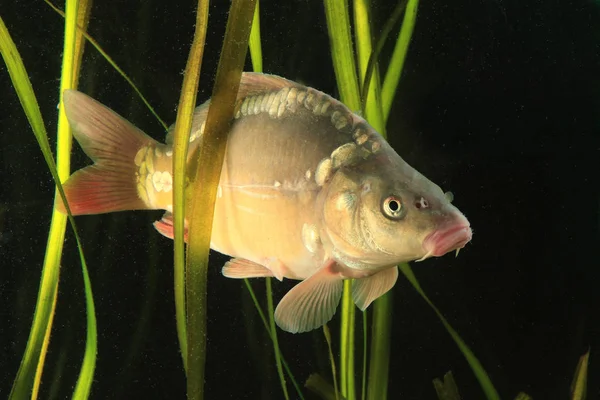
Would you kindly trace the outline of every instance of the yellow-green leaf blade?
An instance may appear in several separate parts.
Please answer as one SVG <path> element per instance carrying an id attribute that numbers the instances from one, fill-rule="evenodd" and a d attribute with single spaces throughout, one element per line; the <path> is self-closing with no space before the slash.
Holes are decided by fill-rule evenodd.
<path id="1" fill-rule="evenodd" d="M 184 369 L 189 372 L 188 364 L 189 358 L 189 322 L 187 317 L 186 280 L 184 248 L 184 236 L 185 204 L 186 166 L 189 141 L 189 133 L 191 129 L 203 55 L 208 21 L 209 0 L 199 0 L 196 15 L 196 21 L 194 37 L 186 65 L 173 136 L 173 208 L 174 242 L 174 285 L 177 331 L 180 348 L 182 354 Z M 199 377 L 188 374 L 188 394 L 191 383 Z M 193 331 L 200 330 L 205 331 L 205 325 L 199 326 L 194 326 Z M 204 379 L 203 372 L 199 379 L 202 385 Z M 198 391 L 201 395 L 203 385 Z M 202 354 L 205 349 L 201 349 Z"/>
<path id="2" fill-rule="evenodd" d="M 402 25 L 392 56 L 390 63 L 387 69 L 381 93 L 384 122 L 388 119 L 394 97 L 397 89 L 404 65 L 406 56 L 416 21 L 419 0 L 408 0 Z"/>
<path id="3" fill-rule="evenodd" d="M 256 7 L 254 13 L 252 25 L 249 42 L 249 46 L 253 68 L 254 72 L 263 72 L 263 68 L 262 49 L 261 42 L 260 19 L 260 4 L 259 0 L 256 0 Z"/>
<path id="4" fill-rule="evenodd" d="M 189 229 L 189 243 L 186 270 L 186 286 L 188 350 L 188 398 L 203 399 L 204 369 L 206 338 L 206 279 L 215 200 L 227 139 L 227 134 L 232 117 L 246 54 L 255 6 L 255 0 L 246 1 L 234 0 L 231 5 L 214 87 L 202 142 L 197 155 L 197 170 L 192 182 L 191 213 Z"/>
<path id="5" fill-rule="evenodd" d="M 87 25 L 91 8 L 91 0 L 72 0 L 66 2 L 67 10 L 65 18 L 65 49 L 64 54 L 69 54 L 73 57 L 67 60 L 63 59 L 63 68 L 61 78 L 61 90 L 60 94 L 62 98 L 63 88 L 73 88 L 77 86 L 85 42 L 82 33 Z M 97 328 L 92 289 L 87 267 L 80 240 L 71 214 L 70 217 L 78 246 L 83 277 L 86 309 L 86 345 L 82 364 L 73 395 L 73 399 L 87 399 L 91 390 L 95 370 L 97 353 Z M 70 145 L 72 141 L 70 129 L 65 129 L 64 125 L 68 125 L 65 119 L 59 120 L 59 133 L 64 129 L 63 141 L 70 144 L 62 150 L 66 153 L 61 153 L 61 148 L 57 149 L 57 154 L 59 165 L 64 166 L 68 176 L 70 168 Z M 84 28 L 78 30 L 78 25 Z M 59 134 L 59 144 L 61 143 Z"/>
<path id="6" fill-rule="evenodd" d="M 367 392 L 367 399 L 372 400 L 387 399 L 389 372 L 389 359 L 391 344 L 391 340 L 392 290 L 374 301 L 372 315 L 370 359 Z"/>
<path id="7" fill-rule="evenodd" d="M 350 20 L 347 0 L 324 0 L 325 11 L 330 42 L 330 47 L 335 74 L 341 101 L 354 111 L 360 110 L 360 94 L 350 28 Z M 355 388 L 354 383 L 354 333 L 355 311 L 354 304 L 351 298 L 351 281 L 347 279 L 344 283 L 339 313 L 341 318 L 340 335 L 340 390 L 343 396 L 354 399 Z"/>
<path id="8" fill-rule="evenodd" d="M 385 137 L 385 124 L 383 118 L 381 104 L 380 82 L 379 71 L 375 60 L 375 66 L 372 73 L 369 77 L 366 76 L 370 58 L 373 51 L 370 23 L 371 14 L 370 11 L 370 2 L 366 0 L 354 0 L 354 26 L 356 42 L 358 66 L 360 81 L 360 87 L 364 86 L 367 77 L 371 81 L 368 88 L 366 100 L 362 106 L 365 117 L 374 128 Z"/>
<path id="9" fill-rule="evenodd" d="M 333 64 L 341 100 L 353 111 L 358 111 L 360 108 L 360 95 L 350 31 L 350 20 L 348 10 L 348 5 L 346 0 L 324 0 L 325 9 Z"/>
<path id="10" fill-rule="evenodd" d="M 56 301 L 57 288 L 60 252 L 55 251 L 62 246 L 62 240 L 64 229 L 66 225 L 66 215 L 61 218 L 53 219 L 47 245 L 37 301 L 27 345 L 9 397 L 11 399 L 27 398 L 37 391 L 35 381 L 35 376 L 38 364 L 47 346 L 47 332 L 52 323 Z M 14 43 L 2 19 L 0 17 L 0 51 L 22 106 L 41 148 L 47 163 L 53 166 L 55 181 L 59 179 L 48 141 L 46 131 L 35 95 L 22 60 Z"/>
<path id="11" fill-rule="evenodd" d="M 10 394 L 10 399 L 37 398 L 45 356 L 47 350 L 56 302 L 61 255 L 67 216 L 56 212 L 53 213 L 42 272 L 39 291 L 31 329 L 25 351 Z M 59 195 L 65 200 L 64 192 L 61 185 L 61 178 L 54 161 L 37 101 L 23 63 L 2 19 L 0 17 L 0 51 L 6 64 L 13 84 L 57 187 Z M 68 216 L 74 230 L 86 283 L 87 334 L 86 351 L 80 375 L 88 378 L 79 386 L 83 393 L 89 393 L 95 365 L 96 347 L 96 329 L 93 299 L 84 256 L 73 218 Z M 68 176 L 69 153 L 58 161 Z M 64 47 L 75 54 L 81 54 L 73 40 Z M 70 81 L 76 80 L 77 72 L 70 71 Z M 71 19 L 76 19 L 76 8 L 72 10 Z"/>
<path id="12" fill-rule="evenodd" d="M 570 400 L 585 400 L 587 396 L 587 382 L 588 368 L 590 349 L 580 357 L 576 370 L 571 387 L 570 394 Z"/>

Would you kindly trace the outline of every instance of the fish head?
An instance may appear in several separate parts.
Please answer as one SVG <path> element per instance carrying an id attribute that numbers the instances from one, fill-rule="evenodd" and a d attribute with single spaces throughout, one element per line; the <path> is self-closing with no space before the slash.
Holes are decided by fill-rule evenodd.
<path id="1" fill-rule="evenodd" d="M 408 261 L 421 260 L 434 256 L 440 256 L 463 247 L 471 240 L 472 233 L 468 220 L 451 202 L 451 195 L 443 192 L 440 187 L 412 168 L 397 155 L 392 162 L 381 162 L 376 159 L 361 165 L 341 168 L 333 175 L 324 196 L 322 217 L 324 234 L 331 245 L 331 253 L 338 262 L 354 270 L 373 271 Z"/>

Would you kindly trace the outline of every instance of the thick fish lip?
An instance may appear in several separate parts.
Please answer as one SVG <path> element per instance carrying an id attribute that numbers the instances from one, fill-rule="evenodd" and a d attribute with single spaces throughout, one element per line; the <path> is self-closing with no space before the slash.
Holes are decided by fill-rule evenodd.
<path id="1" fill-rule="evenodd" d="M 423 247 L 426 253 L 424 257 L 417 261 L 421 261 L 432 256 L 437 257 L 441 256 L 451 251 L 463 248 L 472 238 L 472 231 L 469 225 L 460 223 L 451 226 L 445 229 L 439 229 L 427 236 L 423 243 Z"/>

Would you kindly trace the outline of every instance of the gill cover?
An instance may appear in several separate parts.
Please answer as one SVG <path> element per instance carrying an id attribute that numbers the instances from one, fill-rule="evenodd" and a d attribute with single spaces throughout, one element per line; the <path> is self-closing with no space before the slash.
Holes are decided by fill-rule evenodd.
<path id="1" fill-rule="evenodd" d="M 323 216 L 324 228 L 333 248 L 332 253 L 337 260 L 351 268 L 368 271 L 423 257 L 426 253 L 423 247 L 424 239 L 438 228 L 449 203 L 440 188 L 408 165 L 399 157 L 391 163 L 385 163 L 388 159 L 375 158 L 354 166 L 341 168 L 333 174 L 327 188 L 323 203 Z"/>

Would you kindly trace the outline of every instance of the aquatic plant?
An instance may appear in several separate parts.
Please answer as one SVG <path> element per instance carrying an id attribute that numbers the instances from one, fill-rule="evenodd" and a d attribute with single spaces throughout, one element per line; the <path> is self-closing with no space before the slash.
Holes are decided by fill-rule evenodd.
<path id="1" fill-rule="evenodd" d="M 204 399 L 204 376 L 206 345 L 206 301 L 208 258 L 213 217 L 213 210 L 226 146 L 229 123 L 233 116 L 234 106 L 243 68 L 255 6 L 255 1 L 232 1 L 223 45 L 212 96 L 212 104 L 207 115 L 205 133 L 197 155 L 197 170 L 186 173 L 185 164 L 197 89 L 208 16 L 208 0 L 201 0 L 198 5 L 196 31 L 184 75 L 184 80 L 175 129 L 178 155 L 174 162 L 179 169 L 175 173 L 179 187 L 178 211 L 179 245 L 176 256 L 180 262 L 183 251 L 183 187 L 187 176 L 191 176 L 192 194 L 189 200 L 189 238 L 184 281 L 185 289 L 187 346 L 182 346 L 182 353 L 186 358 L 185 347 L 187 351 L 187 391 L 189 399 Z"/>
<path id="2" fill-rule="evenodd" d="M 52 217 L 40 283 L 39 293 L 30 334 L 25 352 L 10 394 L 11 399 L 37 398 L 50 338 L 55 310 L 58 290 L 58 280 L 67 219 L 69 219 L 77 241 L 83 273 L 86 301 L 87 323 L 87 333 L 85 355 L 74 393 L 75 398 L 87 398 L 92 384 L 96 360 L 97 342 L 96 320 L 91 286 L 84 255 L 74 220 L 69 210 L 69 217 L 54 210 Z M 8 69 L 14 86 L 57 187 L 56 198 L 66 199 L 61 185 L 69 176 L 71 141 L 70 129 L 61 103 L 59 114 L 56 163 L 51 151 L 44 123 L 27 72 L 4 23 L 0 17 L 0 50 Z M 61 78 L 61 91 L 77 86 L 83 48 L 82 34 L 77 32 L 77 25 L 85 27 L 90 4 L 84 0 L 79 3 L 74 0 L 69 0 L 66 5 L 65 32 L 63 63 Z"/>
<path id="3" fill-rule="evenodd" d="M 211 223 L 209 213 L 198 213 L 213 207 L 224 142 L 205 143 L 199 155 L 198 171 L 194 174 L 197 194 L 191 197 L 195 200 L 184 206 L 185 159 L 191 112 L 195 104 L 204 42 L 208 20 L 208 1 L 200 0 L 198 4 L 196 31 L 184 76 L 176 123 L 175 144 L 175 273 L 176 310 L 179 342 L 187 376 L 189 398 L 203 398 L 206 312 L 206 273 Z M 417 11 L 418 0 L 398 5 L 389 22 L 388 34 L 404 11 L 404 18 L 391 60 L 382 83 L 379 71 L 377 56 L 386 34 L 373 46 L 369 2 L 357 0 L 353 2 L 352 24 L 347 0 L 325 0 L 334 67 L 342 100 L 354 110 L 361 110 L 373 126 L 385 135 L 385 124 L 400 77 Z M 368 333 L 367 312 L 357 315 L 350 296 L 351 281 L 346 281 L 344 291 L 339 345 L 341 352 L 337 369 L 331 336 L 327 327 L 322 330 L 329 349 L 333 380 L 332 385 L 318 376 L 312 376 L 306 384 L 325 398 L 366 399 L 382 399 L 387 397 L 390 337 L 391 293 L 374 303 L 372 330 Z M 13 386 L 11 398 L 37 398 L 56 305 L 60 259 L 67 218 L 55 212 L 52 219 L 39 293 L 29 341 Z M 226 120 L 231 113 L 249 35 L 254 70 L 261 71 L 259 13 L 253 2 L 233 1 L 219 69 L 212 98 L 224 98 L 220 108 L 211 108 L 211 113 L 222 113 L 222 118 L 209 117 L 209 121 Z M 4 25 L 0 19 L 0 48 L 28 118 L 57 185 L 57 196 L 63 195 L 60 183 L 68 177 L 71 137 L 62 111 L 59 118 L 57 161 L 55 166 L 42 119 L 23 65 Z M 67 0 L 65 14 L 65 49 L 60 91 L 77 86 L 77 78 L 83 47 L 82 31 L 75 29 L 78 24 L 84 31 L 90 7 L 83 1 Z M 81 257 L 87 308 L 87 335 L 85 355 L 78 382 L 74 392 L 74 398 L 87 398 L 92 384 L 96 352 L 96 328 L 93 298 L 82 248 L 77 235 L 74 221 L 69 217 L 75 232 Z M 273 317 L 271 282 L 267 279 L 267 314 L 263 312 L 249 282 L 245 282 L 273 343 L 276 366 L 284 397 L 289 398 L 285 374 L 291 379 L 300 398 L 302 394 L 288 364 L 280 352 Z M 425 294 L 408 265 L 401 265 L 402 272 L 438 316 L 469 362 L 488 399 L 499 398 L 483 368 L 466 345 Z M 584 398 L 587 355 L 580 362 L 573 386 L 573 399 Z M 183 234 L 184 211 L 191 217 L 190 242 L 185 268 Z M 356 381 L 356 354 L 362 352 L 361 381 Z M 208 136 L 225 128 L 207 123 Z M 363 328 L 362 343 L 356 343 L 356 328 Z M 458 392 L 455 386 L 447 391 L 454 394 L 439 397 L 455 399 Z M 453 379 L 449 377 L 435 387 L 452 386 Z M 351 38 L 350 26 L 354 26 L 355 38 Z M 235 71 L 237 75 L 229 75 L 225 71 Z M 253 12 L 254 16 L 251 34 L 250 29 Z M 339 391 L 337 380 L 339 370 Z"/>

